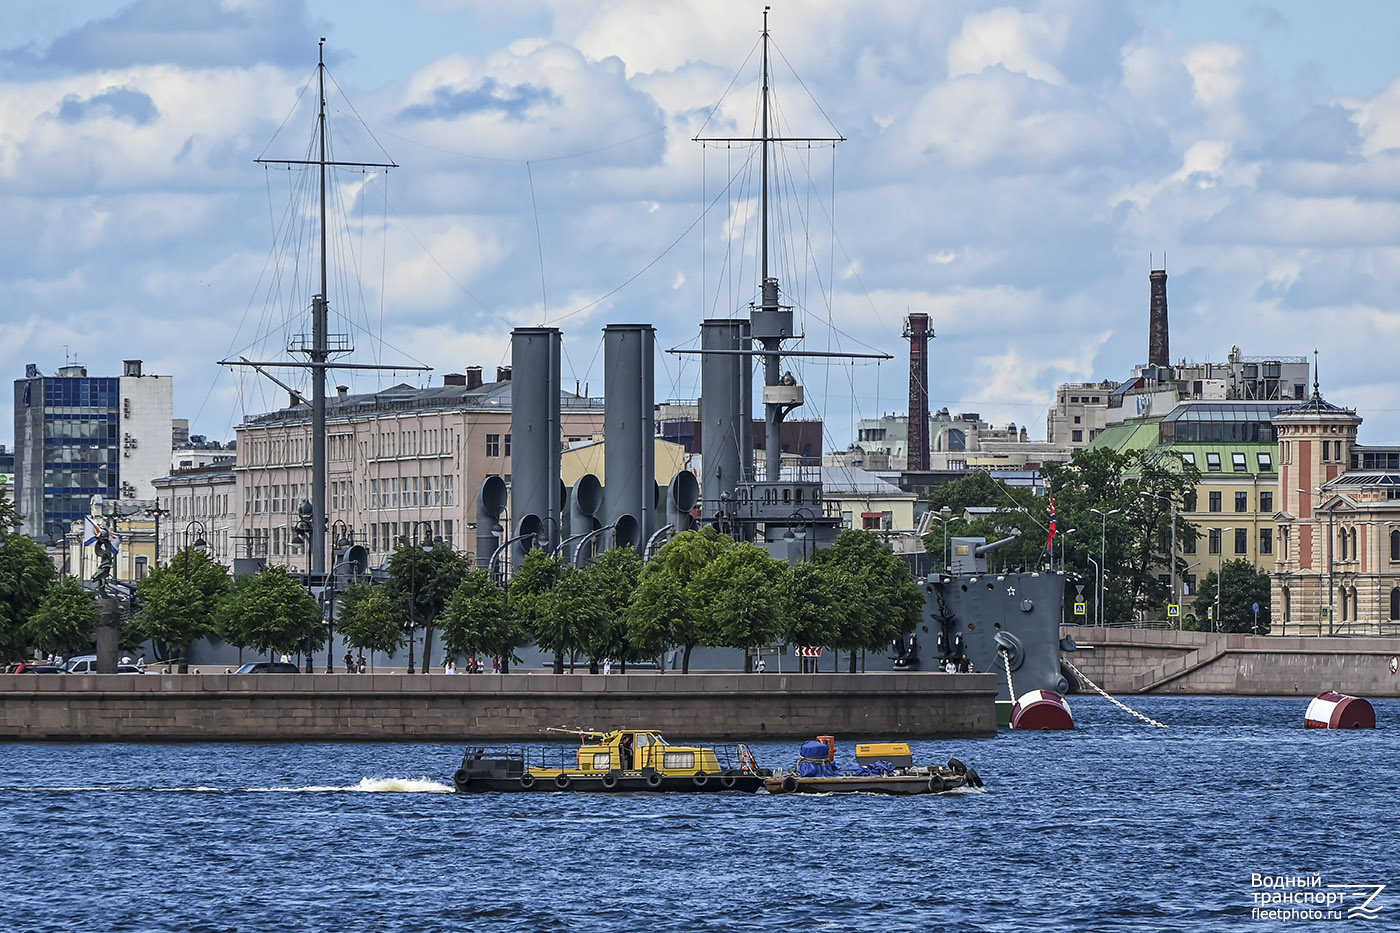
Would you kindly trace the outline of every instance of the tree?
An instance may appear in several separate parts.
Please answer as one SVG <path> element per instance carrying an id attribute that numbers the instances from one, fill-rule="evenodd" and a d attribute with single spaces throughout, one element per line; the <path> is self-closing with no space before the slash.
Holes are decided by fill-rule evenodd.
<path id="1" fill-rule="evenodd" d="M 767 551 L 744 541 L 723 550 L 709 563 L 696 573 L 691 583 L 691 601 L 700 620 L 700 643 L 710 647 L 732 647 L 746 649 L 746 671 L 749 665 L 748 650 L 772 642 L 782 630 L 786 605 L 788 564 L 768 556 Z"/>
<path id="2" fill-rule="evenodd" d="M 842 640 L 841 632 L 850 626 L 855 604 L 860 600 L 856 578 L 836 562 L 804 561 L 792 567 L 787 579 L 789 592 L 782 636 L 787 643 L 799 646 L 833 645 Z"/>
<path id="3" fill-rule="evenodd" d="M 76 577 L 63 577 L 48 589 L 36 612 L 21 627 L 20 633 L 25 642 L 48 654 L 72 655 L 88 649 L 92 644 L 94 628 L 100 615 L 100 609 L 92 593 L 84 589 Z"/>
<path id="4" fill-rule="evenodd" d="M 213 630 L 218 603 L 232 587 L 227 568 L 202 551 L 188 547 L 176 554 L 168 565 L 155 567 L 138 585 L 139 610 L 134 626 L 141 639 L 151 639 L 169 644 L 181 660 L 180 671 L 186 671 L 190 645 Z"/>
<path id="5" fill-rule="evenodd" d="M 0 539 L 5 538 L 22 524 L 23 518 L 17 511 L 6 490 L 0 488 Z"/>
<path id="6" fill-rule="evenodd" d="M 914 630 L 922 617 L 924 599 L 906 563 L 872 532 L 849 528 L 839 534 L 832 546 L 817 553 L 814 561 L 839 567 L 852 577 L 854 588 L 843 623 L 836 627 L 835 639 L 823 643 L 850 653 L 850 672 L 856 672 L 856 653 L 862 650 L 884 650 L 895 640 Z"/>
<path id="7" fill-rule="evenodd" d="M 518 571 L 510 578 L 507 589 L 509 610 L 513 621 L 542 649 L 554 651 L 554 673 L 563 673 L 563 654 L 570 646 L 570 636 L 567 627 L 558 624 L 551 592 L 565 573 L 565 565 L 561 557 L 552 556 L 542 549 L 531 548 L 526 554 Z"/>
<path id="8" fill-rule="evenodd" d="M 226 641 L 239 647 L 250 646 L 260 653 L 294 653 L 306 648 L 316 648 L 325 643 L 327 635 L 320 607 L 301 582 L 279 566 L 270 566 L 261 573 L 238 578 L 232 588 L 219 604 L 215 617 L 217 628 Z"/>
<path id="9" fill-rule="evenodd" d="M 624 615 L 637 586 L 643 564 L 635 549 L 622 547 L 608 550 L 583 571 L 587 574 L 592 608 L 590 623 L 583 633 L 583 649 L 594 663 L 606 658 L 617 659 L 625 667 L 626 662 L 640 660 L 645 657 L 631 641 Z"/>
<path id="10" fill-rule="evenodd" d="M 0 534 L 0 660 L 15 660 L 23 657 L 29 645 L 21 634 L 20 628 L 38 609 L 56 576 L 53 564 L 42 547 L 26 536 L 15 534 Z"/>
<path id="11" fill-rule="evenodd" d="M 666 543 L 643 569 L 625 614 L 629 640 L 639 652 L 656 653 L 671 647 L 683 647 L 682 671 L 688 673 L 691 652 L 696 645 L 705 643 L 707 630 L 705 619 L 695 608 L 690 587 L 696 575 L 726 550 L 734 546 L 734 541 L 709 527 L 699 530 L 682 532 Z"/>
<path id="12" fill-rule="evenodd" d="M 996 559 L 1001 565 L 1020 566 L 1036 566 L 1044 555 L 1046 536 L 1031 531 L 1038 526 L 1048 528 L 1048 503 L 1037 498 L 1028 487 L 1010 486 L 982 471 L 975 471 L 966 477 L 939 487 L 928 495 L 929 508 L 937 514 L 946 506 L 950 512 L 949 520 L 937 523 L 924 538 L 926 550 L 942 567 L 942 560 L 949 550 L 948 538 L 972 536 L 998 541 L 1016 532 L 1021 533 L 1017 541 L 998 550 Z M 964 515 L 968 508 L 993 508 L 997 510 L 974 521 L 965 520 Z"/>
<path id="13" fill-rule="evenodd" d="M 385 589 L 405 618 L 410 650 L 410 673 L 413 668 L 413 636 L 419 626 L 425 628 L 422 671 L 428 670 L 432 637 L 437 619 L 451 595 L 470 568 L 468 559 L 440 540 L 434 541 L 429 548 L 404 538 L 389 559 L 389 576 Z"/>
<path id="14" fill-rule="evenodd" d="M 400 624 L 400 617 L 384 587 L 363 582 L 351 585 L 338 596 L 337 623 L 346 644 L 361 650 L 369 650 L 372 657 L 375 652 L 390 654 L 402 648 L 405 642 L 405 635 Z"/>
<path id="15" fill-rule="evenodd" d="M 1224 561 L 1219 574 L 1214 571 L 1209 572 L 1202 581 L 1193 602 L 1195 621 L 1191 627 L 1203 630 L 1216 630 L 1229 633 L 1244 633 L 1267 634 L 1271 626 L 1270 597 L 1270 579 L 1268 574 L 1254 566 L 1249 560 L 1240 558 Z M 1255 633 L 1255 615 L 1253 609 L 1254 604 L 1259 604 L 1258 629 Z M 1218 594 L 1219 610 L 1215 610 Z"/>
<path id="16" fill-rule="evenodd" d="M 1070 563 L 1093 582 L 1100 578 L 1093 564 L 1102 562 L 1105 598 L 1102 613 L 1105 621 L 1158 614 L 1171 595 L 1169 587 L 1159 579 L 1159 572 L 1175 563 L 1175 573 L 1185 570 L 1185 562 L 1171 553 L 1171 518 L 1175 508 L 1178 543 L 1197 535 L 1196 527 L 1181 516 L 1186 499 L 1192 495 L 1201 475 L 1195 466 L 1169 451 L 1148 449 L 1119 452 L 1105 448 L 1077 451 L 1069 464 L 1047 464 L 1044 469 L 1047 486 L 1055 498 L 1059 531 L 1075 528 L 1079 533 L 1073 544 L 1061 540 L 1060 547 L 1072 547 Z"/>
<path id="17" fill-rule="evenodd" d="M 449 599 L 440 620 L 443 642 L 452 652 L 487 655 L 500 658 L 503 672 L 509 673 L 509 664 L 516 659 L 515 650 L 527 641 L 526 633 L 509 611 L 505 589 L 498 587 L 487 569 L 475 569 L 467 574 Z"/>

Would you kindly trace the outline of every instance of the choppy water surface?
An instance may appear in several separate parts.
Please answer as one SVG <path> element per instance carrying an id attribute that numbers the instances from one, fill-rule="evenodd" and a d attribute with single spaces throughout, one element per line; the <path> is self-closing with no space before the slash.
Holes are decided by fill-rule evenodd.
<path id="1" fill-rule="evenodd" d="M 28 931 L 411 931 L 456 929 L 555 930 L 914 930 L 939 925 L 971 930 L 1297 929 L 1303 921 L 1255 919 L 1251 875 L 1319 875 L 1322 884 L 1387 884 L 1373 928 L 1400 929 L 1400 701 L 1375 702 L 1381 730 L 1326 733 L 1301 729 L 1306 699 L 1137 698 L 1134 705 L 1171 726 L 1153 729 L 1096 698 L 1074 698 L 1075 733 L 1011 733 L 988 739 L 916 743 L 916 760 L 962 759 L 982 773 L 987 790 L 940 797 L 705 795 L 454 795 L 449 783 L 462 749 L 443 744 L 158 744 L 8 745 L 0 753 L 0 865 L 8 896 L 0 927 Z M 756 744 L 761 764 L 785 764 L 796 754 L 796 742 Z"/>

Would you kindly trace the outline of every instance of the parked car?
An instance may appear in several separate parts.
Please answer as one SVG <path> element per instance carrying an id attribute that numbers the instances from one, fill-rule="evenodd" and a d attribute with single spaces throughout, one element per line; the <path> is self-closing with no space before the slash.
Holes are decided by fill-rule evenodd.
<path id="1" fill-rule="evenodd" d="M 95 655 L 86 655 L 72 658 L 61 671 L 72 674 L 97 673 L 97 661 Z M 118 663 L 117 673 L 126 674 L 144 674 L 149 672 L 136 665 L 127 663 Z"/>
<path id="2" fill-rule="evenodd" d="M 51 673 L 63 673 L 63 669 L 54 665 L 28 662 L 19 664 L 14 668 L 13 673 L 32 673 L 36 674 Z"/>
<path id="3" fill-rule="evenodd" d="M 295 674 L 301 672 L 297 665 L 289 662 L 249 662 L 238 668 L 234 674 L 286 673 Z"/>

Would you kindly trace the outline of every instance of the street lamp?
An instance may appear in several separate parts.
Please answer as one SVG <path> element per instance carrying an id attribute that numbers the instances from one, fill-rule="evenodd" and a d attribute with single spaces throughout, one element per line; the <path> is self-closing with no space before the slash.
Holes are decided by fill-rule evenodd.
<path id="1" fill-rule="evenodd" d="M 415 674 L 414 643 L 414 633 L 416 629 L 416 569 L 419 558 L 418 553 L 413 553 L 410 567 L 409 642 L 409 657 L 407 674 Z M 425 552 L 430 551 L 433 544 L 433 524 L 425 519 L 408 523 L 409 533 L 401 537 L 401 541 Z M 425 673 L 429 661 L 425 656 L 423 666 Z M 426 528 L 426 536 L 420 535 L 420 529 Z"/>
<path id="2" fill-rule="evenodd" d="M 1100 627 L 1104 625 L 1103 601 L 1105 593 L 1106 575 L 1104 568 L 1106 564 L 1105 558 L 1106 520 L 1109 515 L 1118 514 L 1122 509 L 1113 509 L 1106 512 L 1092 507 L 1090 511 L 1101 515 L 1101 552 L 1099 570 L 1100 579 L 1098 603 L 1097 607 Z"/>
<path id="3" fill-rule="evenodd" d="M 187 523 L 184 533 L 184 576 L 187 588 L 190 584 L 190 553 L 192 549 L 204 554 L 208 552 L 208 545 L 206 540 L 207 530 L 203 523 L 198 520 L 192 520 Z M 181 657 L 180 673 L 188 673 L 188 657 Z"/>
<path id="4" fill-rule="evenodd" d="M 1223 576 L 1223 568 L 1225 561 L 1225 553 L 1224 544 L 1226 532 L 1234 532 L 1234 527 L 1220 528 L 1220 562 L 1217 572 L 1217 592 L 1216 596 L 1213 629 L 1219 632 L 1221 620 L 1221 609 L 1220 605 L 1221 595 L 1221 583 Z"/>
<path id="5" fill-rule="evenodd" d="M 949 541 L 947 533 L 947 522 L 952 518 L 953 514 L 949 507 L 945 505 L 936 513 L 931 513 L 931 517 L 939 520 L 942 524 L 943 538 L 945 546 L 945 559 L 944 568 L 947 569 L 950 565 L 950 552 Z"/>
<path id="6" fill-rule="evenodd" d="M 1061 572 L 1064 573 L 1066 569 L 1066 553 L 1068 549 L 1068 542 L 1066 540 L 1062 542 L 1061 555 Z M 1072 534 L 1076 532 L 1076 528 L 1071 528 L 1059 534 L 1059 537 L 1066 539 Z"/>
<path id="7" fill-rule="evenodd" d="M 1094 565 L 1096 572 L 1096 591 L 1101 587 L 1102 575 L 1102 568 L 1099 562 L 1094 560 L 1091 554 L 1086 554 L 1086 558 L 1090 563 Z M 1100 615 L 1099 608 L 1096 600 L 1096 617 Z M 1101 626 L 1101 622 L 1098 622 L 1097 625 Z"/>
<path id="8" fill-rule="evenodd" d="M 586 547 L 590 542 L 592 538 L 605 532 L 616 528 L 618 523 L 614 522 L 584 534 L 579 544 L 576 548 L 573 557 L 573 563 L 575 567 L 579 567 L 583 566 L 580 562 L 586 553 Z"/>

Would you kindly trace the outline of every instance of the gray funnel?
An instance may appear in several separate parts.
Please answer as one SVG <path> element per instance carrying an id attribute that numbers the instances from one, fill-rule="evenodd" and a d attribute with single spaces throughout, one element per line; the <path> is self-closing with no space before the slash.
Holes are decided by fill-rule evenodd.
<path id="1" fill-rule="evenodd" d="M 733 515 L 736 485 L 748 479 L 753 447 L 751 358 L 743 352 L 751 349 L 749 321 L 734 319 L 710 319 L 701 323 L 701 397 L 699 407 L 703 460 L 702 497 L 702 521 L 713 521 L 721 511 Z M 740 537 L 739 528 L 732 527 L 735 537 Z"/>
<path id="2" fill-rule="evenodd" d="M 604 458 L 605 486 L 603 500 L 606 523 L 617 527 L 617 546 L 640 547 L 655 523 L 654 354 L 655 330 L 648 324 L 612 324 L 604 327 L 604 367 L 605 389 L 604 431 L 605 441 Z"/>
<path id="3" fill-rule="evenodd" d="M 524 553 L 522 545 L 552 548 L 559 541 L 561 497 L 561 403 L 560 380 L 561 334 L 557 328 L 531 327 L 512 330 L 511 398 L 512 406 L 511 518 L 514 526 L 512 537 L 533 533 L 534 537 L 516 543 L 511 549 L 512 567 L 518 567 Z"/>

